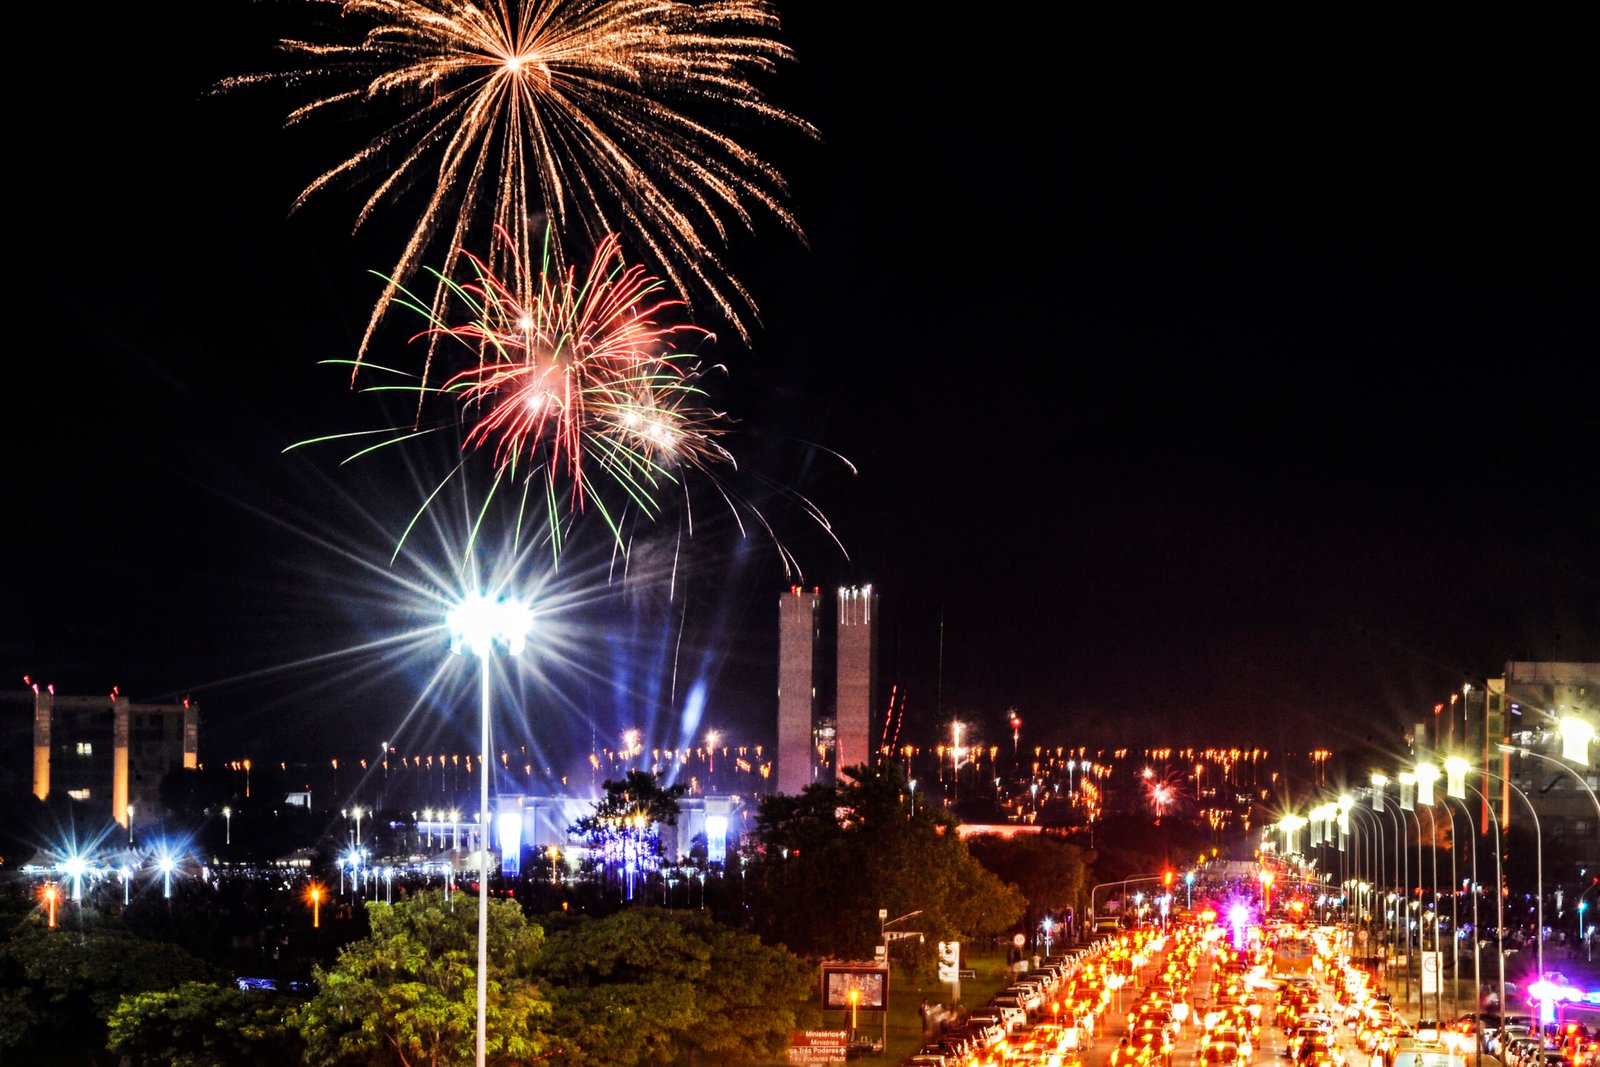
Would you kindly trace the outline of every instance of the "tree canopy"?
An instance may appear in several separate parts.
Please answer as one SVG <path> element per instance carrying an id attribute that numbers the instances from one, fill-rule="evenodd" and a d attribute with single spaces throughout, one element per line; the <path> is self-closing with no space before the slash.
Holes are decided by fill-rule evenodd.
<path id="1" fill-rule="evenodd" d="M 880 938 L 879 910 L 886 910 L 891 918 L 911 916 L 894 927 L 895 932 L 920 932 L 925 936 L 906 953 L 912 963 L 931 959 L 935 940 L 974 939 L 1011 928 L 1023 914 L 1024 896 L 976 861 L 956 831 L 956 819 L 941 809 L 915 804 L 898 766 L 846 768 L 848 780 L 838 786 L 810 786 L 797 797 L 764 797 L 758 818 L 760 846 L 749 859 L 750 913 L 763 936 L 811 957 L 837 956 L 870 957 Z"/>
<path id="2" fill-rule="evenodd" d="M 812 969 L 785 951 L 765 946 L 755 937 L 721 925 L 700 913 L 631 908 L 606 917 L 552 925 L 538 969 L 554 1005 L 549 1031 L 561 1051 L 557 1059 L 581 1067 L 630 1067 L 635 1064 L 672 1061 L 702 1053 L 733 1063 L 778 1059 L 806 1009 L 813 983 Z"/>
<path id="3" fill-rule="evenodd" d="M 0 945 L 0 1050 L 50 1048 L 65 1056 L 81 1048 L 96 1049 L 104 1046 L 105 1023 L 123 995 L 172 988 L 187 980 L 214 980 L 224 976 L 177 946 L 145 940 L 131 932 L 121 921 L 86 908 L 61 914 L 57 929 L 49 929 L 43 916 L 31 911 L 7 929 Z"/>
<path id="4" fill-rule="evenodd" d="M 458 892 L 448 903 L 441 892 L 426 892 L 397 904 L 368 903 L 371 935 L 343 948 L 333 968 L 316 970 L 317 994 L 291 1018 L 306 1043 L 306 1062 L 327 1065 L 470 1064 L 475 1054 L 476 1012 L 477 906 L 473 897 Z M 488 1055 L 493 1063 L 521 1063 L 547 1051 L 542 1027 L 550 1008 L 532 978 L 543 940 L 543 929 L 527 922 L 516 902 L 490 900 L 488 934 Z"/>
<path id="5" fill-rule="evenodd" d="M 134 1067 L 260 1067 L 303 1061 L 304 1049 L 297 1032 L 287 1023 L 288 1005 L 279 994 L 200 982 L 187 982 L 172 990 L 125 996 L 110 1018 L 108 1047 Z"/>
<path id="6" fill-rule="evenodd" d="M 1027 901 L 1029 929 L 1034 928 L 1038 919 L 1046 913 L 1060 914 L 1070 911 L 1075 920 L 1086 906 L 1089 868 L 1095 855 L 1058 836 L 1042 834 L 1023 834 L 1007 837 L 996 834 L 981 834 L 967 838 L 968 848 L 977 860 L 1002 880 L 1015 886 Z"/>

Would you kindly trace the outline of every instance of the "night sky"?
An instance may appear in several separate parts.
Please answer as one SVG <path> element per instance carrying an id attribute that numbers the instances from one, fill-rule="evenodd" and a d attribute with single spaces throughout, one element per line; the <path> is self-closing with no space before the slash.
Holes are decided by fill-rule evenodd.
<path id="1" fill-rule="evenodd" d="M 1514 658 L 1600 660 L 1600 447 L 1595 336 L 1595 143 L 1587 60 L 1570 29 L 1495 25 L 1120 25 L 975 8 L 956 21 L 905 5 L 793 3 L 780 6 L 799 61 L 768 85 L 775 98 L 820 128 L 821 140 L 752 133 L 788 176 L 808 245 L 765 223 L 731 251 L 764 316 L 748 349 L 716 322 L 741 479 L 814 585 L 869 582 L 883 595 L 883 676 L 905 690 L 909 737 L 925 740 L 953 716 L 993 722 L 1014 705 L 1035 738 L 1340 743 L 1419 716 L 1452 690 Z M 262 68 L 277 35 L 299 26 L 291 6 L 225 2 L 192 28 L 119 9 L 73 40 L 68 79 L 13 98 L 12 367 L 0 667 L 81 694 L 119 686 L 136 699 L 200 698 L 211 755 L 368 746 L 391 735 L 445 655 L 442 638 L 411 659 L 337 652 L 416 628 L 425 607 L 400 589 L 442 559 L 426 536 L 394 566 L 388 556 L 444 458 L 340 463 L 336 447 L 282 451 L 297 440 L 374 426 L 374 404 L 318 360 L 350 358 L 408 218 L 394 213 L 352 238 L 356 196 L 332 192 L 291 217 L 287 207 L 311 176 L 352 148 L 337 123 L 284 131 L 285 94 L 207 95 L 218 78 Z M 639 536 L 628 580 L 615 577 L 602 528 L 579 529 L 556 586 L 582 590 L 565 653 L 519 675 L 531 731 L 556 766 L 632 724 L 673 745 L 687 726 L 762 741 L 773 732 L 777 594 L 790 582 L 769 539 L 738 532 L 704 502 L 690 538 L 676 516 Z M 438 692 L 408 730 L 469 729 Z M 787 485 L 826 513 L 847 556 L 791 500 L 760 485 Z M 396 361 L 418 358 L 397 327 L 387 337 Z"/>

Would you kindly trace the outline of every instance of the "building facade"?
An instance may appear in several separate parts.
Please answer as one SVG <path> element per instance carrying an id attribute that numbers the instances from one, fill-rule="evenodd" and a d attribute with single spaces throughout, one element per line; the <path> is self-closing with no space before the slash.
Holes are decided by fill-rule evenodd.
<path id="1" fill-rule="evenodd" d="M 778 793 L 797 794 L 814 781 L 814 724 L 817 700 L 816 679 L 820 646 L 820 590 L 806 591 L 796 585 L 779 597 L 779 658 L 776 772 Z"/>
<path id="2" fill-rule="evenodd" d="M 868 586 L 839 588 L 831 627 L 825 627 L 821 590 L 793 587 L 779 597 L 779 626 L 777 791 L 792 796 L 814 782 L 833 780 L 842 768 L 873 762 L 876 755 L 872 737 L 873 713 L 878 694 L 878 595 Z"/>
<path id="3" fill-rule="evenodd" d="M 117 824 L 126 828 L 140 810 L 153 813 L 160 808 L 160 781 L 173 769 L 198 767 L 199 704 L 191 701 L 169 704 L 136 704 L 116 690 L 105 696 L 56 695 L 52 685 L 33 687 L 33 793 L 42 801 L 57 793 L 97 806 L 104 804 Z"/>

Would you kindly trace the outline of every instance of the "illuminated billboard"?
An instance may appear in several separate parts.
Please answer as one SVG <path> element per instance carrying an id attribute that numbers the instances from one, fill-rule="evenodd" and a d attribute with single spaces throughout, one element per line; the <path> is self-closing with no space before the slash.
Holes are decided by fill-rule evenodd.
<path id="1" fill-rule="evenodd" d="M 822 1006 L 824 1010 L 886 1011 L 890 973 L 886 966 L 862 963 L 824 963 L 821 968 L 822 982 Z"/>

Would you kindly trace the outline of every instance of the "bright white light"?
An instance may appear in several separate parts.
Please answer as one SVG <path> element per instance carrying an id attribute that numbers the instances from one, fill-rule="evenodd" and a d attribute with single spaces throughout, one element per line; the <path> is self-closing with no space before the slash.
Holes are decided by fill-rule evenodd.
<path id="1" fill-rule="evenodd" d="M 465 647 L 481 658 L 489 654 L 497 642 L 503 644 L 511 655 L 520 654 L 531 623 L 531 613 L 525 604 L 503 598 L 493 598 L 483 593 L 474 593 L 450 611 L 446 620 L 452 635 L 452 651 L 459 655 Z"/>
<path id="2" fill-rule="evenodd" d="M 522 811 L 507 811 L 499 813 L 498 822 L 498 835 L 502 858 L 502 871 L 506 876 L 515 877 L 519 875 L 522 844 L 523 816 Z"/>
<path id="3" fill-rule="evenodd" d="M 709 815 L 705 816 L 705 829 L 707 841 L 708 863 L 720 863 L 726 862 L 726 837 L 729 819 L 724 815 Z"/>
<path id="4" fill-rule="evenodd" d="M 1439 768 L 1431 763 L 1425 762 L 1420 764 L 1416 767 L 1417 793 L 1417 802 L 1424 805 L 1430 805 L 1434 803 L 1433 786 L 1440 776 Z"/>
<path id="5" fill-rule="evenodd" d="M 1588 766 L 1588 747 L 1597 735 L 1594 726 L 1582 719 L 1568 716 L 1561 719 L 1559 723 L 1559 733 L 1563 742 L 1563 758 L 1582 765 Z"/>

